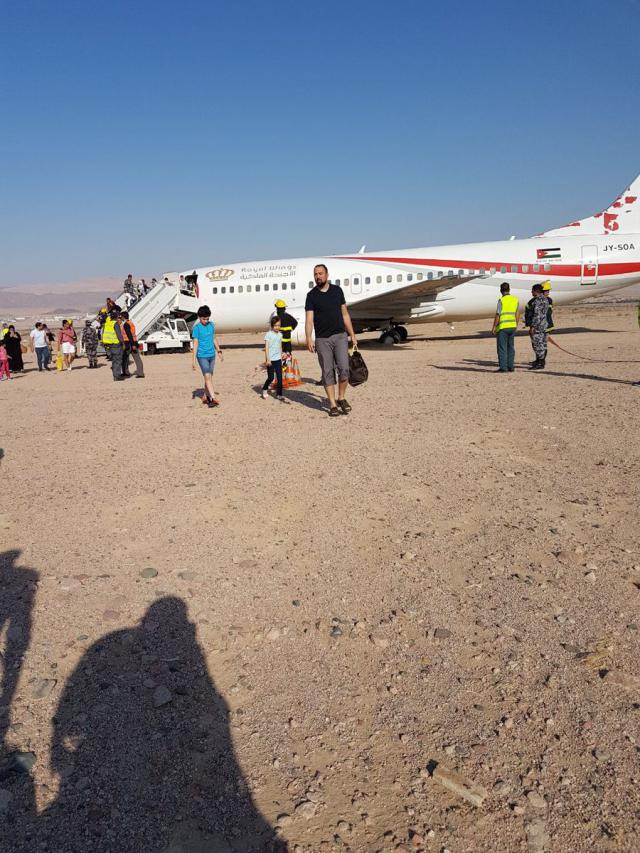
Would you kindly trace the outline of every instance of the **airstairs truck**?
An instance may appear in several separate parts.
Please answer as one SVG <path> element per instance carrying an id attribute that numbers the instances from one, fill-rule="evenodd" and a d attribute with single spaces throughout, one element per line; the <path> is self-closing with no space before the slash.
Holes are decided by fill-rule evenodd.
<path id="1" fill-rule="evenodd" d="M 168 274 L 156 286 L 143 296 L 128 309 L 130 318 L 135 325 L 138 339 L 143 352 L 150 354 L 166 350 L 171 351 L 179 350 L 186 351 L 190 350 L 190 330 L 184 315 L 195 317 L 198 305 L 197 299 L 180 292 L 177 274 Z M 126 295 L 124 291 L 115 301 L 122 308 L 126 308 Z M 175 316 L 180 302 L 180 316 Z"/>

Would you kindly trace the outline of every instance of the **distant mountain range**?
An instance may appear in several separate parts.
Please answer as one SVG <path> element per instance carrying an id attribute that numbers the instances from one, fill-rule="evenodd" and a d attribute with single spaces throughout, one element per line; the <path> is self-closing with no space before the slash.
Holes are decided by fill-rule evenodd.
<path id="1" fill-rule="evenodd" d="M 104 278 L 100 279 L 86 279 L 82 281 L 42 285 L 35 284 L 30 286 L 0 288 L 0 314 L 23 315 L 32 316 L 37 313 L 62 314 L 82 313 L 95 310 L 104 303 L 107 296 L 115 298 L 122 292 L 122 282 L 115 278 Z"/>

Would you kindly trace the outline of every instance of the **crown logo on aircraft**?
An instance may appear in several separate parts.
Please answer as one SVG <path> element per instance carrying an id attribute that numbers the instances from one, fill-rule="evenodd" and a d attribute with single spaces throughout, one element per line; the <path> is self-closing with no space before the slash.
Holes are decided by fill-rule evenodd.
<path id="1" fill-rule="evenodd" d="M 234 275 L 234 270 L 227 268 L 220 268 L 216 269 L 212 269 L 205 274 L 208 279 L 213 282 L 225 281 Z"/>

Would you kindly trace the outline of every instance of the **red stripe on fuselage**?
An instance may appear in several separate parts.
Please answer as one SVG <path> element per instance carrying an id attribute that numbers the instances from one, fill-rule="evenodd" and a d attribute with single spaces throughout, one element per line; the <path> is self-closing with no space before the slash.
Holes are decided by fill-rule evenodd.
<path id="1" fill-rule="evenodd" d="M 422 258 L 379 257 L 360 256 L 335 256 L 340 260 L 369 261 L 392 264 L 405 264 L 419 266 L 441 267 L 455 270 L 459 269 L 488 270 L 494 267 L 499 273 L 500 267 L 506 267 L 506 272 L 500 275 L 519 274 L 529 275 L 552 274 L 559 276 L 576 277 L 582 276 L 582 266 L 578 264 L 557 264 L 544 262 L 551 269 L 534 272 L 532 268 L 534 262 L 523 263 L 468 260 L 434 259 Z M 598 263 L 598 276 L 640 273 L 640 263 L 624 262 L 620 263 Z M 518 267 L 515 273 L 510 272 L 511 265 Z M 528 266 L 529 270 L 523 274 L 521 266 Z"/>

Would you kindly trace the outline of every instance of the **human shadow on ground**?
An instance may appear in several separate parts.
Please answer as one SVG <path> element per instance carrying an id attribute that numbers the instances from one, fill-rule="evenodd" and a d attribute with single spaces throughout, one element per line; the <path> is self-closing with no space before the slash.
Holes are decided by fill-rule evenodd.
<path id="1" fill-rule="evenodd" d="M 634 380 L 624 380 L 584 373 L 561 372 L 551 370 L 545 369 L 531 372 L 537 375 L 581 379 L 633 386 Z M 488 368 L 464 366 L 456 366 L 452 365 L 448 366 L 431 364 L 430 366 L 439 370 L 458 372 L 485 373 L 499 372 L 497 368 L 496 363 L 492 363 L 494 368 Z M 516 368 L 527 369 L 527 367 L 520 365 L 516 365 Z"/>
<path id="2" fill-rule="evenodd" d="M 203 400 L 205 396 L 204 388 L 200 387 L 192 391 L 192 400 L 198 399 Z M 219 391 L 214 388 L 214 394 L 219 395 Z"/>
<path id="3" fill-rule="evenodd" d="M 617 360 L 595 359 L 584 359 L 574 356 L 574 358 L 578 358 L 579 362 L 586 361 L 590 364 L 636 364 L 640 363 L 638 359 L 631 360 L 625 359 Z M 483 359 L 473 359 L 467 358 L 460 361 L 464 364 L 472 364 L 484 366 L 497 366 L 497 360 Z M 516 367 L 529 367 L 532 363 L 534 359 L 534 354 L 532 351 L 531 356 L 531 361 L 521 364 L 516 363 Z M 559 359 L 566 364 L 572 364 L 576 362 L 570 362 L 565 358 Z M 551 350 L 551 357 L 547 360 L 551 360 L 553 357 L 553 351 Z M 557 360 L 553 359 L 554 362 Z"/>
<path id="4" fill-rule="evenodd" d="M 0 638 L 4 637 L 4 644 L 0 648 L 0 850 L 7 851 L 13 849 L 10 840 L 13 832 L 9 818 L 5 813 L 12 801 L 25 804 L 28 815 L 33 813 L 34 792 L 32 779 L 29 773 L 35 759 L 34 753 L 11 748 L 8 741 L 10 725 L 16 730 L 14 740 L 18 741 L 20 722 L 12 721 L 11 712 L 24 657 L 30 643 L 32 627 L 32 615 L 39 574 L 33 569 L 21 566 L 18 562 L 21 552 L 16 549 L 0 553 Z M 4 454 L 0 450 L 0 459 Z"/>
<path id="5" fill-rule="evenodd" d="M 435 343 L 441 341 L 459 341 L 489 339 L 495 339 L 495 335 L 490 331 L 479 330 L 472 333 L 456 335 L 457 334 L 430 337 L 425 335 L 421 336 L 416 335 L 412 335 L 408 338 L 408 342 L 417 341 Z M 553 328 L 553 336 L 583 333 L 590 333 L 617 334 L 617 331 L 612 329 L 597 329 L 585 327 L 569 327 L 561 329 Z M 529 337 L 529 332 L 525 329 L 520 329 L 516 334 L 517 338 Z"/>
<path id="6" fill-rule="evenodd" d="M 17 563 L 21 553 L 18 549 L 0 553 L 0 635 L 5 637 L 4 650 L 0 656 L 1 671 L 0 688 L 0 780 L 8 757 L 8 750 L 6 740 L 10 719 L 10 712 L 24 656 L 29 646 L 32 626 L 32 614 L 39 575 L 34 569 L 21 566 Z"/>
<path id="7" fill-rule="evenodd" d="M 300 386 L 293 388 L 283 388 L 284 401 L 304 406 L 315 410 L 324 411 L 327 407 L 326 398 L 302 389 Z M 252 385 L 252 389 L 257 396 L 261 397 L 263 385 Z"/>
<path id="8" fill-rule="evenodd" d="M 89 647 L 66 683 L 53 719 L 51 767 L 61 783 L 56 799 L 29 823 L 27 832 L 14 832 L 21 845 L 10 848 L 22 852 L 38 850 L 84 853 L 89 850 L 129 853 L 266 853 L 272 851 L 284 853 L 286 847 L 256 807 L 235 756 L 229 728 L 230 710 L 209 676 L 205 658 L 196 638 L 195 625 L 189 621 L 184 601 L 176 597 L 163 597 L 149 607 L 139 625 L 109 633 Z"/>

